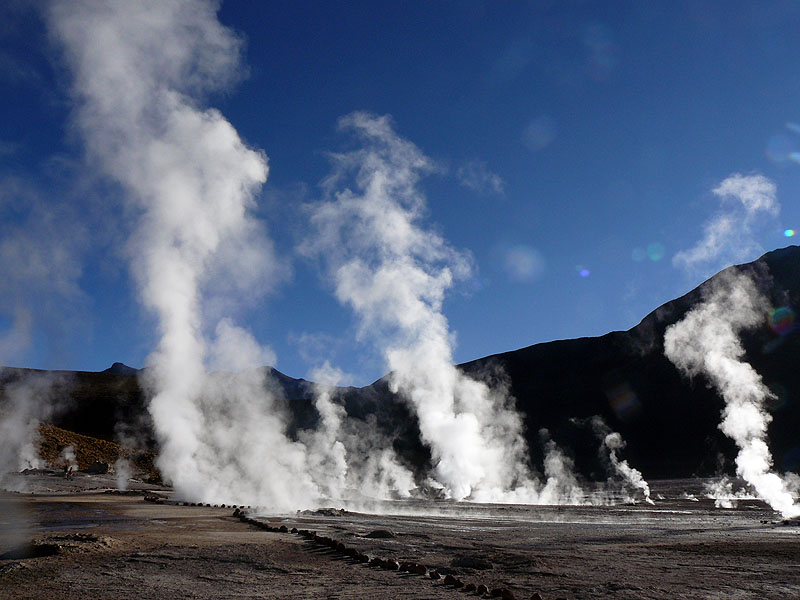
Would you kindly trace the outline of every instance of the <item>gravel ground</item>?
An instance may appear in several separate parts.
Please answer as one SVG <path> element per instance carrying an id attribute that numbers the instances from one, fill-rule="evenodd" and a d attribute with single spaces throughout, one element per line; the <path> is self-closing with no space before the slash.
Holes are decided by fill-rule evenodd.
<path id="1" fill-rule="evenodd" d="M 759 501 L 742 501 L 732 510 L 717 509 L 706 499 L 695 501 L 686 491 L 700 498 L 700 481 L 651 482 L 656 504 L 589 507 L 530 507 L 423 502 L 389 503 L 371 508 L 400 514 L 378 516 L 364 512 L 321 511 L 291 515 L 247 514 L 251 522 L 233 516 L 231 508 L 185 506 L 169 501 L 170 491 L 132 481 L 130 495 L 112 492 L 111 478 L 81 474 L 70 482 L 57 474 L 42 473 L 25 477 L 26 493 L 3 493 L 0 502 L 0 598 L 135 598 L 139 600 L 177 598 L 475 598 L 478 584 L 526 600 L 538 592 L 544 600 L 618 598 L 743 599 L 800 599 L 800 526 L 784 523 Z M 364 564 L 344 553 L 348 550 L 377 558 L 424 566 L 429 574 L 420 575 Z M 161 502 L 145 502 L 143 497 L 154 492 L 166 498 Z M 464 584 L 460 589 L 444 582 L 448 575 Z M 316 538 L 291 532 L 291 528 L 316 532 Z M 429 571 L 436 570 L 442 578 L 432 581 Z"/>

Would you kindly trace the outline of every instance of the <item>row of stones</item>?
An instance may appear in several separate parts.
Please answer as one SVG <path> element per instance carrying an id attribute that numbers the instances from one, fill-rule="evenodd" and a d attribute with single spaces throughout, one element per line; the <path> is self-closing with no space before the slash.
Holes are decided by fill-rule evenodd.
<path id="1" fill-rule="evenodd" d="M 400 562 L 394 559 L 385 559 L 377 557 L 370 557 L 354 548 L 348 547 L 343 543 L 327 536 L 321 535 L 314 531 L 294 527 L 290 529 L 286 525 L 276 526 L 249 517 L 245 511 L 238 506 L 232 515 L 242 521 L 256 527 L 269 532 L 295 534 L 317 545 L 329 548 L 334 551 L 350 558 L 358 563 L 381 569 L 426 576 L 435 581 L 442 580 L 442 576 L 437 570 L 429 570 L 423 565 L 413 562 Z M 450 574 L 446 574 L 443 579 L 445 585 L 468 592 L 473 592 L 478 595 L 507 600 L 515 600 L 516 596 L 508 588 L 496 588 L 490 589 L 484 584 L 466 583 Z M 543 600 L 539 593 L 534 593 L 529 600 Z"/>

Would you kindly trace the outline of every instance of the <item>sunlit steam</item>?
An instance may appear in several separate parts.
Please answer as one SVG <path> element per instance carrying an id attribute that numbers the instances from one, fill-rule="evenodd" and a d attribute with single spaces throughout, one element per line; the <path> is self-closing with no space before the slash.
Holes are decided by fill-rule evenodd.
<path id="1" fill-rule="evenodd" d="M 690 272 L 698 272 L 706 275 L 728 265 L 746 260 L 752 260 L 763 251 L 756 238 L 755 233 L 759 226 L 773 218 L 780 212 L 780 204 L 776 198 L 777 188 L 774 182 L 765 176 L 756 174 L 748 175 L 733 173 L 711 191 L 719 200 L 719 211 L 704 224 L 704 237 L 693 248 L 678 252 L 673 259 L 674 265 Z"/>
<path id="2" fill-rule="evenodd" d="M 612 475 L 619 479 L 624 487 L 640 493 L 646 503 L 654 504 L 650 496 L 650 488 L 640 471 L 630 466 L 626 460 L 620 459 L 618 453 L 627 446 L 620 433 L 611 430 L 601 417 L 596 416 L 591 419 L 592 428 L 601 440 L 600 454 L 603 458 L 607 458 L 610 467 L 613 472 Z"/>
<path id="3" fill-rule="evenodd" d="M 312 221 L 318 236 L 301 248 L 306 254 L 324 256 L 340 302 L 349 305 L 359 317 L 359 337 L 379 346 L 391 371 L 390 384 L 416 411 L 423 440 L 432 450 L 435 478 L 449 498 L 488 501 L 537 501 L 540 484 L 532 477 L 527 464 L 527 447 L 522 434 L 522 424 L 505 389 L 490 389 L 486 384 L 463 374 L 452 365 L 453 336 L 442 312 L 443 295 L 457 277 L 464 277 L 471 271 L 469 258 L 451 248 L 440 235 L 419 225 L 425 210 L 425 199 L 416 186 L 421 176 L 436 169 L 417 147 L 395 134 L 389 118 L 356 112 L 340 120 L 340 128 L 353 133 L 364 144 L 360 150 L 333 155 L 334 171 L 324 184 L 329 198 L 312 209 Z"/>
<path id="4" fill-rule="evenodd" d="M 670 326 L 665 333 L 665 355 L 687 376 L 705 375 L 722 396 L 726 404 L 720 429 L 738 445 L 739 453 L 736 459 L 737 474 L 751 485 L 757 494 L 785 517 L 800 516 L 800 505 L 796 504 L 784 480 L 771 470 L 772 457 L 767 444 L 767 427 L 771 418 L 763 403 L 773 396 L 757 372 L 743 359 L 744 351 L 739 338 L 740 332 L 763 324 L 771 308 L 751 277 L 744 273 L 730 269 L 715 277 L 702 303 L 694 307 L 680 322 Z"/>
<path id="5" fill-rule="evenodd" d="M 91 164 L 120 184 L 128 201 L 139 216 L 129 249 L 143 303 L 158 316 L 160 342 L 148 361 L 146 387 L 154 394 L 149 406 L 160 447 L 158 467 L 182 496 L 200 500 L 238 501 L 284 508 L 312 505 L 319 494 L 306 470 L 306 447 L 285 437 L 285 416 L 275 393 L 267 390 L 264 373 L 253 368 L 274 355 L 227 317 L 209 322 L 205 309 L 212 304 L 216 313 L 223 304 L 208 301 L 221 288 L 246 292 L 249 286 L 261 293 L 278 269 L 262 226 L 250 216 L 255 195 L 267 176 L 266 156 L 246 146 L 220 112 L 199 106 L 205 93 L 226 89 L 238 75 L 240 40 L 216 19 L 216 2 L 155 1 L 130 3 L 54 2 L 47 15 L 52 35 L 63 47 L 72 75 L 76 125 L 85 140 Z M 236 375 L 228 373 L 207 374 L 207 366 L 232 370 L 250 369 Z M 234 264 L 233 258 L 247 259 L 247 268 Z"/>

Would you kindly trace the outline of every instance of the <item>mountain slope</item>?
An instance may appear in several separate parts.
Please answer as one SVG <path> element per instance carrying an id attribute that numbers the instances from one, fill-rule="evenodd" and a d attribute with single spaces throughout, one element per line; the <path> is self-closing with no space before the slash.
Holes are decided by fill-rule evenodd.
<path id="1" fill-rule="evenodd" d="M 604 478 L 604 469 L 597 456 L 598 441 L 584 420 L 599 414 L 628 441 L 625 457 L 648 477 L 677 477 L 714 473 L 735 457 L 735 446 L 717 429 L 723 402 L 701 377 L 687 382 L 663 355 L 663 335 L 668 326 L 677 322 L 701 300 L 719 274 L 687 294 L 656 309 L 632 329 L 598 337 L 555 341 L 481 358 L 458 367 L 479 378 L 505 378 L 524 418 L 534 464 L 541 464 L 539 430 L 545 427 L 554 440 L 575 457 L 577 468 L 588 476 Z M 137 370 L 117 362 L 104 372 L 48 372 L 8 368 L 0 369 L 0 401 L 18 382 L 45 377 L 51 382 L 51 396 L 58 399 L 58 408 L 49 420 L 61 428 L 113 442 L 121 435 L 144 440 L 144 446 L 153 449 L 152 427 Z M 797 470 L 800 466 L 800 336 L 796 330 L 782 336 L 768 328 L 766 314 L 763 326 L 744 337 L 747 358 L 778 396 L 770 407 L 774 418 L 769 431 L 777 468 Z M 394 439 L 395 448 L 412 466 L 423 467 L 431 457 L 419 438 L 418 424 L 403 399 L 389 392 L 389 375 L 364 388 L 338 388 L 335 398 L 344 405 L 350 418 L 374 418 L 378 426 Z M 755 262 L 729 268 L 751 273 L 774 306 L 800 307 L 800 248 L 792 246 L 768 253 Z M 282 391 L 293 419 L 289 426 L 290 435 L 315 425 L 318 417 L 313 405 L 313 384 L 263 367 L 264 384 Z"/>

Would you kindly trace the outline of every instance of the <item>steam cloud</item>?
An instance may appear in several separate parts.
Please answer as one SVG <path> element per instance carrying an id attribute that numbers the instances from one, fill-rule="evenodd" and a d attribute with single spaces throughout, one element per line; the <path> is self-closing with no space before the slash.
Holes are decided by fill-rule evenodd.
<path id="1" fill-rule="evenodd" d="M 781 208 L 776 196 L 777 189 L 775 183 L 763 175 L 745 175 L 734 173 L 721 182 L 712 192 L 720 201 L 719 212 L 704 225 L 704 237 L 693 248 L 677 253 L 673 259 L 673 265 L 689 271 L 701 270 L 710 267 L 715 271 L 724 266 L 749 259 L 763 251 L 755 240 L 754 229 L 765 217 L 776 216 Z"/>
<path id="2" fill-rule="evenodd" d="M 615 476 L 621 480 L 624 487 L 628 487 L 641 493 L 647 503 L 654 504 L 651 498 L 649 485 L 637 469 L 630 467 L 627 461 L 619 459 L 618 452 L 625 448 L 626 444 L 620 433 L 612 431 L 600 416 L 596 416 L 591 419 L 592 428 L 601 440 L 600 454 L 607 458 Z"/>
<path id="3" fill-rule="evenodd" d="M 773 508 L 787 518 L 800 515 L 800 505 L 795 503 L 791 492 L 782 478 L 771 470 L 772 457 L 767 444 L 767 427 L 772 418 L 764 407 L 764 401 L 772 396 L 759 375 L 743 358 L 744 352 L 739 336 L 742 331 L 762 324 L 769 309 L 769 303 L 760 292 L 752 278 L 731 268 L 716 277 L 703 302 L 692 309 L 683 319 L 666 330 L 664 342 L 666 356 L 687 376 L 705 375 L 726 402 L 720 429 L 737 444 L 739 451 L 736 461 L 738 475 L 751 485 L 757 494 Z"/>
<path id="4" fill-rule="evenodd" d="M 54 2 L 47 16 L 52 34 L 63 47 L 74 81 L 75 121 L 94 164 L 120 185 L 139 218 L 129 249 L 143 304 L 158 316 L 160 340 L 149 360 L 144 383 L 152 395 L 149 406 L 160 448 L 157 466 L 181 496 L 198 500 L 246 503 L 284 510 L 315 506 L 322 498 L 341 497 L 348 489 L 368 490 L 380 498 L 393 491 L 407 494 L 414 480 L 386 449 L 363 461 L 347 463 L 346 443 L 357 446 L 355 433 L 343 425 L 343 409 L 331 399 L 329 389 L 321 385 L 316 401 L 321 426 L 315 431 L 301 432 L 297 441 L 287 436 L 288 411 L 278 388 L 258 366 L 275 362 L 275 356 L 228 315 L 242 308 L 238 298 L 259 298 L 282 273 L 262 224 L 250 215 L 256 196 L 268 173 L 266 155 L 245 146 L 234 129 L 217 110 L 200 108 L 203 95 L 228 88 L 236 77 L 241 41 L 216 20 L 216 2 L 153 1 L 140 3 L 87 2 Z"/>
<path id="5" fill-rule="evenodd" d="M 308 256 L 324 256 L 339 301 L 350 306 L 359 317 L 358 339 L 373 341 L 381 350 L 391 372 L 390 388 L 407 399 L 417 414 L 423 441 L 430 446 L 434 463 L 434 485 L 441 486 L 446 497 L 482 501 L 538 502 L 541 485 L 529 471 L 521 421 L 505 388 L 494 389 L 461 373 L 452 365 L 452 335 L 442 311 L 443 296 L 455 279 L 470 274 L 470 259 L 450 247 L 441 236 L 420 226 L 426 202 L 416 186 L 421 176 L 436 169 L 415 145 L 395 134 L 389 118 L 359 112 L 340 119 L 339 128 L 353 133 L 363 145 L 362 149 L 333 155 L 334 173 L 323 183 L 328 199 L 312 208 L 311 222 L 318 232 L 314 242 L 306 242 L 301 249 Z"/>
<path id="6" fill-rule="evenodd" d="M 227 89 L 239 74 L 238 63 L 241 40 L 216 20 L 216 2 L 151 1 L 138 3 L 87 2 L 54 1 L 47 14 L 51 35 L 62 45 L 73 76 L 75 123 L 86 144 L 90 160 L 120 185 L 140 219 L 129 248 L 143 303 L 158 316 L 161 340 L 150 358 L 146 384 L 153 394 L 149 407 L 160 444 L 159 467 L 181 495 L 197 499 L 245 502 L 281 508 L 308 506 L 318 497 L 316 485 L 307 474 L 305 446 L 285 436 L 285 417 L 276 394 L 265 389 L 264 373 L 253 368 L 274 355 L 228 317 L 216 318 L 236 295 L 258 296 L 280 271 L 262 225 L 249 215 L 255 195 L 267 176 L 266 156 L 245 146 L 232 126 L 215 109 L 202 109 L 200 103 L 205 94 Z M 222 372 L 208 375 L 207 364 L 219 369 L 246 370 L 238 375 Z M 246 269 L 233 259 L 246 260 Z"/>

